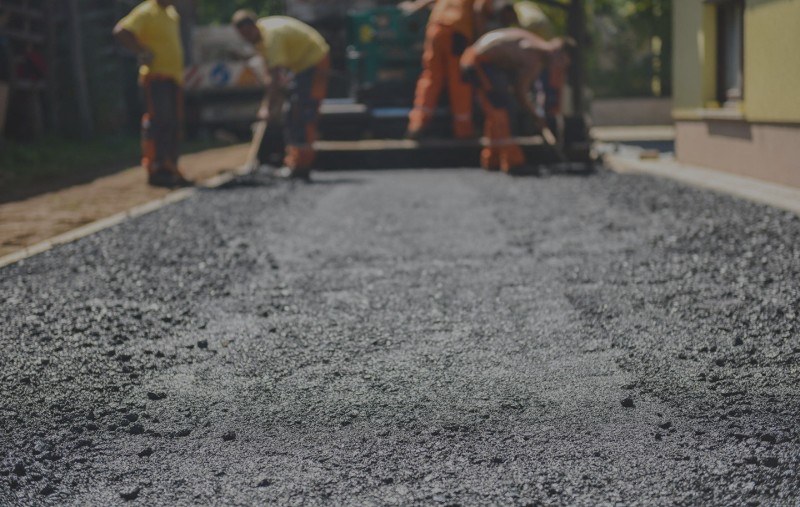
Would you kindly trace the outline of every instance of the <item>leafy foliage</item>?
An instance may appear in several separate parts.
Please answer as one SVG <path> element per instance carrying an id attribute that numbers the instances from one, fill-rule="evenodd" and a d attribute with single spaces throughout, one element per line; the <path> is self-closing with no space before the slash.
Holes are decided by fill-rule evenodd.
<path id="1" fill-rule="evenodd" d="M 236 10 L 244 8 L 251 9 L 260 16 L 280 14 L 284 11 L 285 1 L 291 0 L 227 0 L 223 1 L 217 0 L 197 0 L 197 14 L 199 23 L 204 24 L 223 23 L 227 23 Z"/>
<path id="2" fill-rule="evenodd" d="M 593 13 L 590 17 L 590 29 L 594 43 L 589 52 L 589 69 L 590 81 L 596 95 L 605 97 L 667 95 L 671 93 L 672 21 L 672 0 L 594 0 Z"/>
<path id="3" fill-rule="evenodd" d="M 592 45 L 587 50 L 589 80 L 596 96 L 604 97 L 667 95 L 671 94 L 671 60 L 672 0 L 586 0 Z M 289 0 L 196 0 L 197 10 L 197 19 L 200 24 L 226 23 L 237 9 L 250 8 L 260 15 L 281 14 Z M 562 31 L 566 24 L 564 11 L 541 3 L 541 7 Z"/>

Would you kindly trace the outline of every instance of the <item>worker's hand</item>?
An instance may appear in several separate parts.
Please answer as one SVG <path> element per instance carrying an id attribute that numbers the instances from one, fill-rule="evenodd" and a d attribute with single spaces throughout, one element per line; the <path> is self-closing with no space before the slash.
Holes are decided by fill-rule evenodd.
<path id="1" fill-rule="evenodd" d="M 413 1 L 403 1 L 397 5 L 398 8 L 406 14 L 408 14 L 414 12 L 416 8 L 416 3 Z"/>
<path id="2" fill-rule="evenodd" d="M 537 131 L 541 132 L 545 130 L 548 126 L 547 125 L 546 119 L 542 117 L 537 114 L 533 115 L 532 116 L 533 123 Z"/>
<path id="3" fill-rule="evenodd" d="M 258 111 L 257 116 L 258 120 L 264 121 L 268 121 L 270 117 L 270 109 L 268 105 L 266 104 L 262 104 Z"/>
<path id="4" fill-rule="evenodd" d="M 276 122 L 281 122 L 283 117 L 283 112 L 284 104 L 283 100 L 278 100 L 270 106 L 269 116 Z"/>
<path id="5" fill-rule="evenodd" d="M 154 53 L 148 49 L 143 49 L 137 53 L 137 60 L 140 65 L 151 65 L 154 59 Z"/>

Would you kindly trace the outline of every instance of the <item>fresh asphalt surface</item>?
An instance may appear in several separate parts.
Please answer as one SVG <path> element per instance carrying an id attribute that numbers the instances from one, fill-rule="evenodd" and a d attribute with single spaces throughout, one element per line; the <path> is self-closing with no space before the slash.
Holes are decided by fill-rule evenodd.
<path id="1" fill-rule="evenodd" d="M 513 178 L 471 170 L 322 173 L 312 185 L 247 181 L 200 193 L 185 201 L 0 271 L 0 505 L 111 505 L 796 505 L 800 504 L 800 218 L 784 212 L 649 177 L 602 173 L 589 177 Z"/>

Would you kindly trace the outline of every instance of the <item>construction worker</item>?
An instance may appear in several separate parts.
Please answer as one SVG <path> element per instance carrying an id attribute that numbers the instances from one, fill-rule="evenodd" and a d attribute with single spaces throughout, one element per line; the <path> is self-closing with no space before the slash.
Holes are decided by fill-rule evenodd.
<path id="1" fill-rule="evenodd" d="M 509 0 L 502 0 L 504 4 L 496 7 L 498 12 L 498 17 L 504 26 L 522 28 L 546 40 L 552 40 L 556 35 L 556 28 L 553 22 L 541 8 L 533 2 L 528 0 L 513 2 Z M 561 117 L 564 92 L 567 82 L 566 69 L 551 68 L 544 71 L 537 83 L 536 87 L 541 91 L 544 98 L 543 108 L 548 118 L 555 118 L 557 123 L 563 121 Z"/>
<path id="2" fill-rule="evenodd" d="M 182 90 L 184 66 L 184 55 L 180 32 L 180 17 L 170 0 L 145 0 L 117 24 L 113 32 L 117 40 L 136 55 L 140 65 L 140 84 L 142 88 L 146 109 L 142 122 L 142 140 L 143 154 L 142 165 L 147 169 L 149 185 L 166 187 L 185 186 L 190 184 L 179 171 L 178 164 L 183 116 L 183 95 Z"/>
<path id="3" fill-rule="evenodd" d="M 317 124 L 321 102 L 326 96 L 330 70 L 329 46 L 318 32 L 303 22 L 290 17 L 276 16 L 257 19 L 253 11 L 241 10 L 235 13 L 232 22 L 244 40 L 252 44 L 263 60 L 267 70 L 265 99 L 259 112 L 259 118 L 266 121 L 279 115 L 285 101 L 288 101 L 288 110 L 285 118 L 286 156 L 284 161 L 285 166 L 278 174 L 289 178 L 309 180 L 315 156 L 313 144 L 317 136 Z M 261 139 L 254 139 L 254 143 L 260 143 Z"/>
<path id="4" fill-rule="evenodd" d="M 559 38 L 547 41 L 525 30 L 512 28 L 490 31 L 467 49 L 461 59 L 461 68 L 465 79 L 477 85 L 480 100 L 485 116 L 485 132 L 488 142 L 481 155 L 481 166 L 489 171 L 500 170 L 511 174 L 527 172 L 524 155 L 519 145 L 514 142 L 511 129 L 511 109 L 513 98 L 534 121 L 540 130 L 546 130 L 545 120 L 540 115 L 530 95 L 531 86 L 546 68 L 566 68 L 570 61 L 565 47 L 569 42 Z"/>
<path id="5" fill-rule="evenodd" d="M 483 33 L 487 17 L 493 12 L 491 0 L 418 0 L 401 4 L 401 8 L 410 13 L 429 5 L 434 4 L 427 28 L 423 58 L 423 71 L 418 81 L 415 96 L 414 106 L 409 116 L 407 138 L 419 139 L 432 119 L 442 91 L 447 86 L 453 120 L 453 133 L 455 138 L 462 139 L 474 137 L 472 117 L 473 87 L 462 80 L 459 68 L 459 59 L 469 45 Z"/>

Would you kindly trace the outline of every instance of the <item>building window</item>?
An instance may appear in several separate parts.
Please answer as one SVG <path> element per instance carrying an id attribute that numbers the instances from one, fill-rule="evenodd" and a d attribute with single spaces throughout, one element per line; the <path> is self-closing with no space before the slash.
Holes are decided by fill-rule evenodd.
<path id="1" fill-rule="evenodd" d="M 717 56 L 717 99 L 723 106 L 737 106 L 744 98 L 743 62 L 744 24 L 744 0 L 731 0 L 719 2 L 717 8 L 717 23 L 718 33 Z"/>

